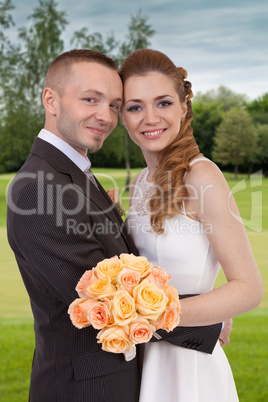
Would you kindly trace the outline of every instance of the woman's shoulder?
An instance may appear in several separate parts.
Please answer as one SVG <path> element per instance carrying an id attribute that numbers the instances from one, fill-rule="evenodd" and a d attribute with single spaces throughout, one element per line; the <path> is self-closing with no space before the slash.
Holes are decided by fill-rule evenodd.
<path id="1" fill-rule="evenodd" d="M 205 158 L 199 159 L 199 160 L 191 164 L 190 168 L 187 173 L 184 180 L 186 185 L 189 196 L 192 197 L 199 196 L 206 192 L 211 196 L 212 193 L 217 193 L 217 198 L 225 194 L 230 190 L 226 180 L 223 174 L 216 164 L 209 159 Z"/>
<path id="2" fill-rule="evenodd" d="M 185 176 L 185 184 L 188 185 L 196 185 L 194 186 L 205 184 L 213 183 L 220 180 L 220 181 L 225 180 L 223 175 L 221 171 L 218 167 L 214 162 L 207 158 L 202 156 L 195 159 L 190 162 L 190 168 Z"/>

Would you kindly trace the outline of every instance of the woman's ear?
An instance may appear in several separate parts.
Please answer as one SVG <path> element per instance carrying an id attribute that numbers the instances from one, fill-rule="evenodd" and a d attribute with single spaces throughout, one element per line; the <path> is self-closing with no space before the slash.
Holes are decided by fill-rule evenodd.
<path id="1" fill-rule="evenodd" d="M 182 106 L 183 114 L 182 115 L 182 119 L 184 119 L 187 113 L 187 105 L 185 102 Z"/>
<path id="2" fill-rule="evenodd" d="M 55 116 L 57 111 L 57 100 L 58 96 L 56 92 L 50 88 L 45 88 L 43 92 L 43 94 L 42 98 L 43 104 L 47 112 Z"/>

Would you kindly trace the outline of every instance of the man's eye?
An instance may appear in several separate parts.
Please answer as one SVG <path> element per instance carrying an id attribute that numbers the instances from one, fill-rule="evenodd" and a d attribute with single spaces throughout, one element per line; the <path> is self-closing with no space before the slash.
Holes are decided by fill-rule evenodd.
<path id="1" fill-rule="evenodd" d="M 115 104 L 111 104 L 110 106 L 117 111 L 119 111 L 120 108 L 119 105 Z"/>
<path id="2" fill-rule="evenodd" d="M 95 101 L 95 99 L 91 98 L 85 98 L 86 101 L 90 103 L 94 103 Z"/>
<path id="3" fill-rule="evenodd" d="M 132 112 L 140 111 L 141 109 L 141 107 L 136 105 L 134 105 L 130 107 L 127 109 L 127 111 Z"/>

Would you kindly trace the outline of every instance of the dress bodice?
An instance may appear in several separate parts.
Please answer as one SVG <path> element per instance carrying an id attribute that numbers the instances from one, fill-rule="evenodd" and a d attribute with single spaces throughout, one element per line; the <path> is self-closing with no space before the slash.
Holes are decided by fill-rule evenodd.
<path id="1" fill-rule="evenodd" d="M 149 261 L 166 269 L 172 277 L 171 284 L 177 288 L 180 293 L 203 293 L 213 289 L 214 283 L 220 269 L 220 265 L 209 242 L 204 228 L 201 223 L 190 218 L 183 213 L 178 214 L 171 218 L 164 221 L 164 233 L 158 235 L 152 231 L 150 223 L 150 210 L 148 202 L 150 197 L 153 193 L 153 183 L 147 181 L 148 171 L 146 167 L 140 174 L 135 186 L 132 202 L 127 219 L 127 226 L 141 255 L 146 256 Z"/>

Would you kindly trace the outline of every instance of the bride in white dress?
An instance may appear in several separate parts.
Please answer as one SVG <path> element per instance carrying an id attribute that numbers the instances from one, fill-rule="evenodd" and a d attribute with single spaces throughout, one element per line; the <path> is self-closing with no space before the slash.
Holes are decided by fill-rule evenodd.
<path id="1" fill-rule="evenodd" d="M 172 277 L 171 284 L 177 288 L 180 294 L 198 294 L 200 295 L 181 300 L 182 311 L 180 325 L 185 326 L 208 325 L 224 321 L 256 307 L 262 298 L 262 282 L 250 247 L 245 229 L 239 218 L 239 213 L 224 177 L 215 164 L 201 155 L 192 134 L 191 84 L 185 80 L 187 73 L 181 68 L 177 69 L 168 57 L 160 52 L 144 49 L 133 53 L 123 62 L 120 73 L 124 86 L 124 102 L 121 112 L 121 118 L 133 141 L 141 147 L 147 166 L 132 182 L 130 197 L 130 207 L 127 224 L 140 254 L 145 256 L 153 263 L 166 269 Z M 146 344 L 144 358 L 140 396 L 140 402 L 236 402 L 238 398 L 232 372 L 222 347 L 217 343 L 212 355 L 162 342 Z M 214 283 L 221 265 L 227 278 L 227 284 L 213 290 Z"/>

